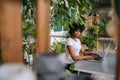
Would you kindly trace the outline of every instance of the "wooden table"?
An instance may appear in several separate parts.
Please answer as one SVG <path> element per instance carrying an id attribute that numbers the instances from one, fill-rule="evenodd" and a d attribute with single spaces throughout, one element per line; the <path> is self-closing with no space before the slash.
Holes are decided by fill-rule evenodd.
<path id="1" fill-rule="evenodd" d="M 82 60 L 76 62 L 75 65 L 75 69 L 73 69 L 79 72 L 80 72 L 80 71 L 89 73 L 102 75 L 111 77 L 115 77 L 115 74 L 116 70 L 115 72 L 116 68 L 116 53 L 108 53 L 106 57 L 105 57 L 103 62 L 101 63 L 97 62 L 93 62 Z M 99 52 L 99 55 L 102 56 L 104 55 L 104 52 Z"/>

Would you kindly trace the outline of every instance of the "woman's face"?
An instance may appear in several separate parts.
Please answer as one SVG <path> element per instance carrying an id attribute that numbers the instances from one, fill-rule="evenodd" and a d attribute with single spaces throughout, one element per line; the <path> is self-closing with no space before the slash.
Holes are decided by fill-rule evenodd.
<path id="1" fill-rule="evenodd" d="M 81 33 L 79 28 L 78 30 L 76 30 L 74 31 L 72 36 L 76 38 L 78 38 L 80 35 Z"/>

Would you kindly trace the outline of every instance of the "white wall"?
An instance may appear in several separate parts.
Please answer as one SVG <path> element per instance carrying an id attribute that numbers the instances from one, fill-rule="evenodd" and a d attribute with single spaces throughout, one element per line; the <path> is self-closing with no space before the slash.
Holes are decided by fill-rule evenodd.
<path id="1" fill-rule="evenodd" d="M 52 46 L 53 42 L 61 42 L 59 41 L 65 42 L 66 41 L 65 34 L 68 32 L 66 31 L 59 31 L 55 32 L 52 30 L 51 29 L 50 38 L 50 43 Z"/>

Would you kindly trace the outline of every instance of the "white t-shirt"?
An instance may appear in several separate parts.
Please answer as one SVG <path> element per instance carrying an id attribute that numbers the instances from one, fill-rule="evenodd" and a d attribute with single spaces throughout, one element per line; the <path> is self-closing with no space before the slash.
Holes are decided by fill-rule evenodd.
<path id="1" fill-rule="evenodd" d="M 76 39 L 76 41 L 71 38 L 68 38 L 66 42 L 66 48 L 68 44 L 69 45 L 73 46 L 74 51 L 76 56 L 79 56 L 79 53 L 82 46 L 81 47 L 81 43 L 79 39 Z M 66 64 L 70 64 L 71 63 L 75 61 L 71 58 L 71 57 L 67 48 L 66 59 Z"/>

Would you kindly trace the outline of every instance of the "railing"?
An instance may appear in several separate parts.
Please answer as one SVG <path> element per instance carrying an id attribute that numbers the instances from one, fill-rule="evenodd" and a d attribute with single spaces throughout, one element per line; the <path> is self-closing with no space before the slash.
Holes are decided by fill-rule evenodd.
<path id="1" fill-rule="evenodd" d="M 106 51 L 107 47 L 110 43 L 112 44 L 110 48 L 109 52 L 116 52 L 116 48 L 117 49 L 115 42 L 114 44 L 113 38 L 106 38 L 100 37 L 98 38 L 99 44 L 98 51 L 104 51 L 102 52 Z M 51 38 L 51 46 L 53 42 L 58 42 L 62 41 L 62 42 L 66 41 L 66 36 L 64 35 L 54 35 L 54 34 L 50 36 Z M 83 44 L 83 45 L 87 46 L 84 44 Z M 85 48 L 87 48 L 86 46 Z"/>

